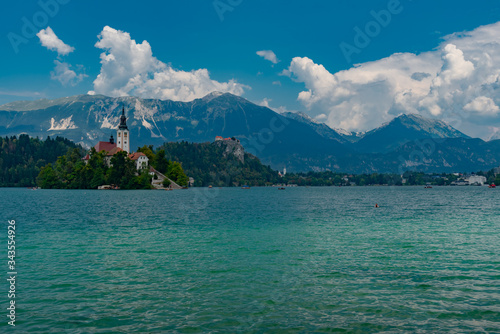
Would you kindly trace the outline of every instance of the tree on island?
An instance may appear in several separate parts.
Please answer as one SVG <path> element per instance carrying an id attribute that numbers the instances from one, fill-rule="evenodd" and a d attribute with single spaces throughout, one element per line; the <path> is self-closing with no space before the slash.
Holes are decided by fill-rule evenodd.
<path id="1" fill-rule="evenodd" d="M 89 153 L 90 157 L 87 164 L 82 159 L 82 150 L 75 148 L 60 156 L 55 163 L 49 164 L 42 168 L 36 181 L 41 188 L 54 189 L 95 189 L 102 185 L 115 185 L 122 189 L 152 189 L 151 181 L 152 177 L 149 173 L 149 169 L 142 169 L 137 171 L 135 162 L 129 158 L 127 152 L 123 151 L 118 152 L 111 157 L 110 166 L 106 163 L 106 152 L 97 152 L 93 147 Z M 172 162 L 167 159 L 165 150 L 153 151 L 153 146 L 144 146 L 138 149 L 138 151 L 144 153 L 149 159 L 154 168 L 181 186 L 188 186 L 188 178 L 179 162 Z"/>
<path id="2" fill-rule="evenodd" d="M 164 188 L 168 188 L 171 184 L 171 181 L 167 178 L 165 178 L 162 183 L 162 184 Z"/>
<path id="3" fill-rule="evenodd" d="M 179 185 L 184 187 L 188 186 L 188 182 L 189 180 L 184 171 L 182 166 L 179 162 L 175 161 L 171 161 L 166 157 L 166 153 L 165 149 L 159 149 L 155 152 L 152 145 L 148 146 L 144 146 L 138 149 L 138 153 L 139 152 L 146 154 L 150 160 L 150 162 L 154 169 L 163 174 L 171 180 Z M 171 184 L 169 183 L 166 187 L 167 187 Z"/>
<path id="4" fill-rule="evenodd" d="M 109 184 L 117 185 L 122 189 L 133 189 L 136 187 L 132 186 L 138 182 L 134 180 L 136 173 L 136 167 L 133 161 L 128 158 L 128 154 L 124 151 L 120 151 L 114 155 L 111 159 L 111 166 L 108 171 L 108 175 L 107 179 Z"/>
<path id="5" fill-rule="evenodd" d="M 155 146 L 151 145 L 148 145 L 150 146 L 144 145 L 143 147 L 139 147 L 137 150 L 137 152 L 141 152 L 145 154 L 148 158 L 150 163 L 154 161 L 155 155 L 153 147 Z"/>
<path id="6" fill-rule="evenodd" d="M 182 167 L 180 163 L 173 161 L 170 165 L 167 176 L 173 181 L 180 185 L 184 187 L 188 186 L 188 178 L 184 172 Z"/>
<path id="7" fill-rule="evenodd" d="M 107 165 L 105 160 L 106 152 L 97 152 L 92 148 L 89 154 L 90 158 L 87 164 L 83 163 L 81 154 L 77 151 L 73 150 L 58 158 L 55 164 L 50 164 L 42 168 L 37 179 L 38 184 L 41 188 L 52 189 L 95 189 L 102 185 L 109 184 L 113 184 L 123 189 L 151 189 L 151 177 L 146 169 L 137 172 L 135 163 L 129 159 L 125 151 L 118 152 L 111 159 L 111 168 Z"/>
<path id="8" fill-rule="evenodd" d="M 161 149 L 162 150 L 158 150 L 154 158 L 153 162 L 155 166 L 155 169 L 159 171 L 160 173 L 165 174 L 169 172 L 170 164 L 169 160 L 166 159 L 165 154 L 165 150 Z"/>

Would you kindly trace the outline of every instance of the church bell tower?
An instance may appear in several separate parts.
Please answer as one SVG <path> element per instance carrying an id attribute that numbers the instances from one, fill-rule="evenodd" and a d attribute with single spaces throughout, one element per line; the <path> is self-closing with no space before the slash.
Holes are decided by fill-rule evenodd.
<path id="1" fill-rule="evenodd" d="M 129 131 L 126 122 L 127 119 L 125 115 L 124 108 L 123 106 L 122 113 L 122 114 L 120 118 L 120 123 L 117 132 L 117 146 L 128 153 L 130 153 L 130 140 Z"/>

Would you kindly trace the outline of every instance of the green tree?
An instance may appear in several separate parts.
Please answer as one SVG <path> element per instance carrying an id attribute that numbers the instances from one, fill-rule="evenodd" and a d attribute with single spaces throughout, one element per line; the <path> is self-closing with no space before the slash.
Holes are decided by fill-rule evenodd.
<path id="1" fill-rule="evenodd" d="M 163 187 L 167 188 L 171 185 L 171 181 L 167 178 L 165 178 L 162 183 Z"/>
<path id="2" fill-rule="evenodd" d="M 144 145 L 143 147 L 138 148 L 137 152 L 141 152 L 145 154 L 148 158 L 150 162 L 153 162 L 155 159 L 155 155 L 153 149 L 153 145 L 149 145 L 149 146 Z"/>
<path id="3" fill-rule="evenodd" d="M 48 164 L 48 165 L 42 168 L 38 177 L 37 180 L 38 185 L 42 188 L 47 189 L 57 188 L 60 187 L 59 181 L 53 168 L 52 169 L 52 164 Z"/>
<path id="4" fill-rule="evenodd" d="M 98 168 L 93 170 L 93 175 L 91 180 L 89 184 L 89 187 L 92 189 L 97 189 L 98 187 L 106 184 L 106 180 L 104 171 L 102 168 Z"/>
<path id="5" fill-rule="evenodd" d="M 138 188 L 141 189 L 152 189 L 153 187 L 151 183 L 152 179 L 152 178 L 151 174 L 150 176 L 148 170 L 142 170 L 138 176 L 137 175 L 138 184 Z"/>
<path id="6" fill-rule="evenodd" d="M 10 137 L 0 137 L 0 187 L 36 186 L 37 182 L 37 178 L 42 168 L 48 163 L 52 163 L 53 168 L 58 156 L 65 154 L 70 149 L 75 148 L 82 149 L 68 140 L 58 137 L 54 139 L 48 138 L 44 141 L 37 138 L 32 138 L 24 134 L 18 137 L 14 136 Z"/>
<path id="7" fill-rule="evenodd" d="M 168 176 L 171 180 L 175 182 L 181 186 L 187 186 L 188 184 L 188 178 L 184 172 L 180 163 L 176 162 L 172 162 L 170 165 L 169 171 L 168 172 Z"/>
<path id="8" fill-rule="evenodd" d="M 170 163 L 168 159 L 166 158 L 165 154 L 165 150 L 161 149 L 156 153 L 153 163 L 154 168 L 159 171 L 159 172 L 164 174 L 168 172 Z"/>
<path id="9" fill-rule="evenodd" d="M 133 189 L 138 184 L 134 182 L 136 171 L 134 162 L 128 158 L 127 152 L 122 151 L 115 154 L 111 159 L 111 163 L 112 167 L 110 169 L 108 182 L 112 184 L 118 185 L 121 189 Z"/>

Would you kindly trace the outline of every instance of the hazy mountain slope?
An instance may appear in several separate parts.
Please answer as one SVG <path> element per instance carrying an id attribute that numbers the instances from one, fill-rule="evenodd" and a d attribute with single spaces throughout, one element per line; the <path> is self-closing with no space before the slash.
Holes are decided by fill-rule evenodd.
<path id="1" fill-rule="evenodd" d="M 414 140 L 426 138 L 467 138 L 469 137 L 443 122 L 438 120 L 427 119 L 421 116 L 413 114 L 405 115 L 404 114 L 379 127 L 366 133 L 354 146 L 358 150 L 362 152 L 388 152 L 396 149 L 406 143 Z"/>
<path id="2" fill-rule="evenodd" d="M 335 140 L 341 143 L 348 143 L 348 140 L 345 139 L 344 136 L 339 133 L 325 124 L 324 123 L 320 123 L 316 121 L 307 115 L 303 113 L 299 112 L 286 112 L 282 114 L 282 115 L 288 118 L 293 119 L 305 124 L 309 125 L 316 132 L 323 137 L 329 139 Z"/>

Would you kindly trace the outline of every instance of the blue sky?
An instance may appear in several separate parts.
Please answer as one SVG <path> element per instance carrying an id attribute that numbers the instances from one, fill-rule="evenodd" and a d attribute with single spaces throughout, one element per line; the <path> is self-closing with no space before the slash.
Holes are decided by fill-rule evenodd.
<path id="1" fill-rule="evenodd" d="M 465 73 L 459 79 L 463 81 L 480 68 L 473 51 L 466 51 L 473 44 L 452 33 L 472 32 L 482 26 L 490 26 L 500 21 L 500 5 L 492 1 L 420 1 L 416 0 L 354 1 L 252 1 L 248 0 L 162 1 L 115 1 L 44 0 L 6 3 L 2 16 L 0 78 L 0 104 L 17 100 L 61 97 L 94 91 L 108 95 L 123 93 L 145 97 L 172 98 L 186 100 L 217 87 L 240 95 L 254 102 L 268 105 L 277 110 L 301 110 L 333 127 L 342 127 L 351 130 L 368 130 L 401 112 L 414 111 L 430 117 L 445 119 L 462 130 L 480 136 L 485 130 L 492 139 L 500 128 L 499 115 L 496 111 L 496 93 L 473 92 L 452 100 L 443 100 L 445 87 L 432 84 L 431 79 L 444 71 L 446 54 L 452 58 L 464 50 L 463 55 Z M 360 102 L 350 97 L 355 95 L 375 98 L 381 94 L 389 101 L 398 100 L 403 93 L 393 86 L 405 79 L 399 75 L 381 80 L 356 81 L 374 68 L 388 74 L 390 66 L 411 67 L 423 59 L 411 58 L 384 63 L 380 61 L 399 53 L 410 55 L 434 54 L 423 60 L 436 63 L 427 70 L 434 100 L 420 96 L 398 104 L 389 103 L 380 110 L 372 104 Z M 116 82 L 103 82 L 97 86 L 93 83 L 99 74 L 116 75 L 121 67 L 101 65 L 101 53 L 119 55 L 124 62 L 136 56 L 146 62 L 136 74 L 143 75 L 141 84 L 131 90 Z M 341 49 L 342 43 L 356 47 L 356 27 L 363 31 L 376 21 L 373 14 L 388 10 L 390 6 L 397 8 L 383 27 L 380 23 L 367 42 L 347 59 Z M 73 50 L 66 54 L 42 45 L 40 37 L 22 31 L 26 21 L 31 22 L 38 32 L 43 29 L 50 38 L 49 27 L 57 39 Z M 155 59 L 145 60 L 138 54 L 126 54 L 115 43 L 127 33 L 135 46 L 147 41 Z M 209 82 L 205 75 L 197 87 L 178 88 L 184 84 L 182 74 L 201 69 L 208 70 Z M 271 49 L 279 61 L 275 64 L 255 52 Z M 61 79 L 56 69 L 59 63 L 59 71 L 66 69 L 77 75 Z M 106 26 L 113 29 L 108 37 L 98 37 Z M 149 81 L 155 74 L 169 72 L 159 81 Z M 156 93 L 158 88 L 174 88 L 175 93 Z M 354 64 L 366 64 L 366 72 L 355 71 Z M 101 38 L 104 45 L 112 45 L 112 50 L 94 46 Z M 446 109 L 468 109 L 467 115 Z M 446 49 L 447 40 L 460 47 Z M 44 3 L 49 5 L 50 15 L 44 15 Z M 350 93 L 336 95 L 346 86 Z M 197 79 L 204 74 L 196 73 L 189 80 Z M 468 62 L 473 62 L 473 68 L 467 73 Z M 14 37 L 22 38 L 22 42 L 12 43 Z M 492 68 L 500 68 L 495 59 Z M 422 87 L 404 89 L 415 91 Z"/>

